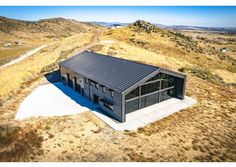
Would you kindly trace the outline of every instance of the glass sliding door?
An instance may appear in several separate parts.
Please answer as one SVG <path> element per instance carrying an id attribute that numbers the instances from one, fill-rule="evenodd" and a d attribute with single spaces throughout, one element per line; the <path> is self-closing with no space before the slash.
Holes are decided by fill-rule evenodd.
<path id="1" fill-rule="evenodd" d="M 133 90 L 125 96 L 125 112 L 128 113 L 144 108 L 171 98 L 174 97 L 175 86 L 175 82 L 174 77 L 166 74 L 160 73 L 158 74 L 147 81 Z"/>
<path id="2" fill-rule="evenodd" d="M 160 102 L 165 101 L 163 100 L 171 99 L 169 98 L 173 97 L 174 93 L 174 88 L 170 88 L 172 89 L 165 90 L 161 92 L 160 93 Z"/>
<path id="3" fill-rule="evenodd" d="M 152 94 L 147 96 L 141 97 L 141 108 L 143 108 L 154 104 L 159 102 L 159 93 L 154 93 L 156 94 Z"/>
<path id="4" fill-rule="evenodd" d="M 139 99 L 134 99 L 136 100 L 132 100 L 125 103 L 125 110 L 126 114 L 134 111 L 139 109 Z"/>

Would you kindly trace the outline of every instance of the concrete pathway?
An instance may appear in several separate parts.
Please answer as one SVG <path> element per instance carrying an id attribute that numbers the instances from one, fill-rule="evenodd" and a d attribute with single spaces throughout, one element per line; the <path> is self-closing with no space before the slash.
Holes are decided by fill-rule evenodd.
<path id="1" fill-rule="evenodd" d="M 58 116 L 78 114 L 87 111 L 91 112 L 102 120 L 115 130 L 135 130 L 140 127 L 143 127 L 148 124 L 154 122 L 170 115 L 181 110 L 189 107 L 195 104 L 196 100 L 186 96 L 184 100 L 180 100 L 175 98 L 170 99 L 165 101 L 142 109 L 128 114 L 126 116 L 126 122 L 122 123 L 108 116 L 107 116 L 97 109 L 97 106 L 67 86 L 63 85 L 61 82 L 53 83 L 42 85 L 40 86 L 29 95 L 22 103 L 17 113 L 16 118 L 18 120 L 26 119 L 31 117 L 46 116 Z"/>
<path id="2" fill-rule="evenodd" d="M 197 102 L 194 99 L 186 96 L 184 100 L 181 100 L 174 98 L 156 104 L 133 112 L 126 115 L 126 121 L 125 123 L 121 123 L 109 117 L 108 117 L 101 113 L 97 112 L 93 112 L 93 113 L 115 130 L 135 130 L 146 125 L 161 119 L 181 110 L 189 107 L 195 104 Z"/>

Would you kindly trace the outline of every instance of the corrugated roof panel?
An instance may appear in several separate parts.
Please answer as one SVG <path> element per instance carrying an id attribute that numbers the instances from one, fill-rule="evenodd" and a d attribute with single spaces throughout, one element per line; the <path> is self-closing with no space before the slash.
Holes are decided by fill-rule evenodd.
<path id="1" fill-rule="evenodd" d="M 109 56 L 91 52 L 85 51 L 74 56 L 60 63 L 62 66 L 70 69 L 84 76 L 108 87 L 119 92 L 122 92 L 137 82 L 153 72 L 160 68 L 153 66 L 144 64 L 123 59 L 121 59 Z"/>

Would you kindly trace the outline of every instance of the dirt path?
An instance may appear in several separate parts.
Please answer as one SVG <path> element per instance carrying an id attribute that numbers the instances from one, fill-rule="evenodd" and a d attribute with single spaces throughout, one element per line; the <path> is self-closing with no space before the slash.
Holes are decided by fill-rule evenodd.
<path id="1" fill-rule="evenodd" d="M 4 68 L 19 62 L 23 60 L 28 57 L 33 55 L 42 49 L 50 45 L 51 44 L 46 44 L 44 45 L 43 45 L 39 47 L 33 49 L 29 51 L 24 54 L 21 55 L 17 58 L 13 60 L 8 63 L 5 64 L 0 67 L 0 69 Z"/>
<path id="2" fill-rule="evenodd" d="M 80 51 L 77 52 L 77 54 L 87 50 L 92 47 L 96 45 L 97 44 L 99 40 L 99 36 L 101 35 L 102 31 L 98 31 L 93 38 L 90 43 L 81 48 Z"/>
<path id="3" fill-rule="evenodd" d="M 29 51 L 24 54 L 23 54 L 17 58 L 13 60 L 8 63 L 5 64 L 0 67 L 0 69 L 4 68 L 19 62 L 30 56 L 31 56 L 38 52 L 42 49 L 49 46 L 50 45 L 54 44 L 53 43 L 49 43 L 33 49 Z M 94 46 L 98 41 L 98 39 L 102 31 L 98 31 L 100 32 L 97 32 L 90 43 L 83 47 L 81 49 L 77 54 L 82 52 Z"/>

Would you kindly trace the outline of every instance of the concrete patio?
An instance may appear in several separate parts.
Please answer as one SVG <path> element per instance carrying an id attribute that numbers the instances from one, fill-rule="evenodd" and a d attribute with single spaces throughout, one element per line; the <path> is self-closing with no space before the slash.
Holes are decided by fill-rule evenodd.
<path id="1" fill-rule="evenodd" d="M 27 119 L 33 117 L 40 117 L 59 116 L 72 115 L 82 113 L 82 112 L 91 110 L 96 109 L 94 105 L 86 99 L 81 96 L 70 88 L 66 86 L 65 86 L 60 82 L 58 82 L 53 84 L 49 83 L 49 84 L 42 85 L 35 89 L 21 104 L 19 108 L 15 118 L 16 120 L 20 120 Z"/>
<path id="2" fill-rule="evenodd" d="M 125 123 L 121 123 L 101 113 L 92 111 L 92 112 L 111 127 L 116 130 L 135 130 L 146 125 L 161 119 L 181 110 L 189 107 L 195 104 L 196 100 L 192 98 L 185 96 L 185 100 L 181 100 L 174 98 L 156 104 L 128 114 L 126 116 L 126 121 Z"/>
<path id="3" fill-rule="evenodd" d="M 42 116 L 46 117 L 51 116 L 58 116 L 78 114 L 87 111 L 91 112 L 102 120 L 115 130 L 135 130 L 138 128 L 161 119 L 181 110 L 189 107 L 195 104 L 196 100 L 186 96 L 184 100 L 180 100 L 175 98 L 170 99 L 128 114 L 126 116 L 126 122 L 122 123 L 108 116 L 104 113 L 102 111 L 98 110 L 98 106 L 88 100 L 67 86 L 63 85 L 60 81 L 56 83 L 50 83 L 45 85 L 41 85 L 30 94 L 21 104 L 16 116 L 17 120 L 27 119 L 31 117 L 37 117 Z"/>

